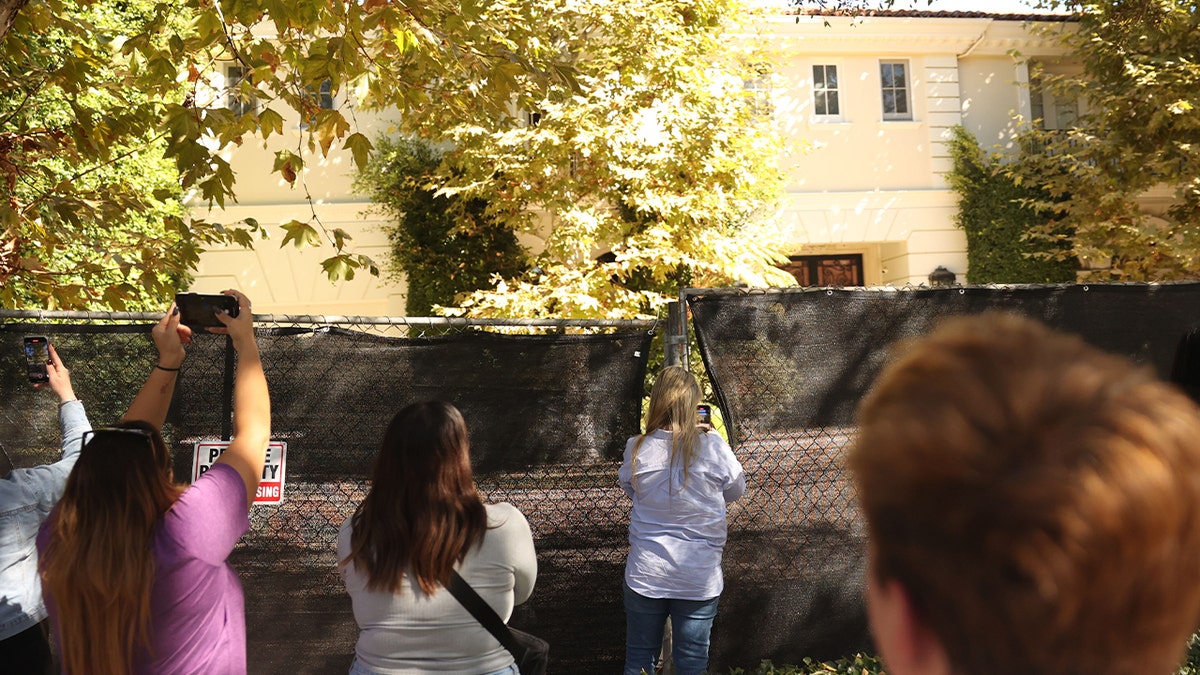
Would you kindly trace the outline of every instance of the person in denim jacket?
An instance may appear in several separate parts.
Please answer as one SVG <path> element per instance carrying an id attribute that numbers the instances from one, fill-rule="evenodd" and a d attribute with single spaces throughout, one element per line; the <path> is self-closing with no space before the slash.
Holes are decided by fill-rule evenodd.
<path id="1" fill-rule="evenodd" d="M 36 674 L 52 672 L 52 660 L 45 621 L 47 612 L 43 602 L 35 542 L 39 527 L 63 493 L 66 481 L 79 455 L 82 435 L 91 429 L 83 404 L 75 396 L 67 369 L 51 344 L 47 367 L 50 388 L 60 399 L 59 410 L 62 438 L 62 458 L 55 463 L 31 468 L 13 469 L 0 480 L 0 664 L 10 672 Z"/>

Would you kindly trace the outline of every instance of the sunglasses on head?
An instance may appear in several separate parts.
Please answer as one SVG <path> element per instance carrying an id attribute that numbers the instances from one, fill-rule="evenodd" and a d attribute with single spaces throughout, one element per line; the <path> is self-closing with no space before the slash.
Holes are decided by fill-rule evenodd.
<path id="1" fill-rule="evenodd" d="M 99 427 L 84 432 L 82 439 L 82 446 L 85 447 L 94 439 L 98 437 L 125 437 L 123 438 L 137 437 L 143 439 L 149 444 L 152 437 L 151 433 L 145 429 L 135 428 L 109 427 Z"/>

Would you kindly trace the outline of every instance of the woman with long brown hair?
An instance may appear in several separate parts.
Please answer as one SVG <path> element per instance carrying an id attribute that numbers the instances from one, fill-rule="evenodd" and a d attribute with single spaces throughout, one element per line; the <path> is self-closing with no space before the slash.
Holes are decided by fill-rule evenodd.
<path id="1" fill-rule="evenodd" d="M 625 675 L 655 672 L 655 662 L 661 649 L 665 620 L 671 617 L 674 671 L 680 675 L 698 675 L 707 670 L 710 634 L 723 584 L 721 564 L 727 532 L 726 505 L 740 498 L 747 487 L 742 467 L 722 437 L 698 425 L 697 406 L 702 399 L 698 382 L 685 368 L 670 365 L 662 370 L 653 385 L 645 422 L 645 433 L 628 439 L 618 481 L 633 501 L 629 535 L 630 547 L 623 590 L 627 621 Z"/>
<path id="2" fill-rule="evenodd" d="M 537 564 L 531 530 L 523 514 L 509 503 L 484 504 L 472 478 L 467 428 L 459 411 L 449 403 L 433 401 L 413 404 L 399 411 L 387 426 L 374 467 L 371 488 L 362 503 L 340 529 L 338 540 L 339 568 L 352 601 L 354 616 L 361 631 L 350 672 L 356 675 L 450 672 L 466 675 L 517 674 L 513 657 L 446 589 L 455 570 L 506 622 L 514 607 L 529 598 L 536 578 Z"/>
<path id="3" fill-rule="evenodd" d="M 262 472 L 270 431 L 270 410 L 267 386 L 254 336 L 249 300 L 237 291 L 225 291 L 240 300 L 238 317 L 218 316 L 224 327 L 210 330 L 229 335 L 238 355 L 234 399 L 234 439 L 218 462 L 189 487 L 174 484 L 170 453 L 160 434 L 191 333 L 173 307 L 151 332 L 159 360 L 118 426 L 98 429 L 85 435 L 80 456 L 68 480 L 63 497 L 39 533 L 40 573 L 64 671 L 68 675 L 123 675 L 127 673 L 246 673 L 244 602 L 239 580 L 226 558 L 248 526 L 248 513 Z"/>

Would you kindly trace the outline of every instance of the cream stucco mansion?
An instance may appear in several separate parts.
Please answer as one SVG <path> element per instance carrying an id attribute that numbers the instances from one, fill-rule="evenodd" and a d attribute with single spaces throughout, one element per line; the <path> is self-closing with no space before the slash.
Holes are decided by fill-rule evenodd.
<path id="1" fill-rule="evenodd" d="M 856 18 L 780 13 L 763 21 L 757 30 L 775 48 L 775 71 L 767 84 L 774 117 L 791 149 L 781 160 L 787 176 L 781 223 L 794 254 L 789 269 L 804 285 L 904 285 L 924 283 L 938 265 L 952 270 L 960 282 L 969 281 L 965 235 L 955 226 L 956 198 L 943 179 L 951 164 L 946 144 L 950 128 L 962 124 L 986 146 L 1007 144 L 1020 121 L 1042 117 L 1049 126 L 1069 124 L 1077 112 L 1074 102 L 1057 102 L 1030 84 L 1030 60 L 1042 60 L 1049 69 L 1071 67 L 1058 62 L 1062 49 L 1031 27 L 1035 19 L 1056 28 L 1070 29 L 1061 18 L 969 12 L 894 11 Z M 404 313 L 404 283 L 363 274 L 348 282 L 329 283 L 318 265 L 330 249 L 297 249 L 266 241 L 252 251 L 237 249 L 211 251 L 203 255 L 192 291 L 210 292 L 236 286 L 253 295 L 257 312 L 296 314 L 397 315 Z M 352 233 L 355 251 L 384 261 L 388 241 L 369 205 L 351 190 L 350 158 L 336 152 L 308 169 L 303 180 L 323 224 Z M 238 203 L 213 217 L 226 222 L 251 216 L 283 237 L 276 225 L 294 219 L 309 221 L 314 206 L 270 172 L 272 149 L 246 146 L 237 149 L 232 161 L 239 174 Z M 232 67 L 226 77 L 239 76 Z"/>

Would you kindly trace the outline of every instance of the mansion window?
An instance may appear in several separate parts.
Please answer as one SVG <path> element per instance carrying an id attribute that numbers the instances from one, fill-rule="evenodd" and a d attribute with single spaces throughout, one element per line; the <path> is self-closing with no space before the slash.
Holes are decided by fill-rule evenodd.
<path id="1" fill-rule="evenodd" d="M 1045 130 L 1066 130 L 1075 127 L 1080 114 L 1079 100 L 1064 93 L 1048 90 L 1039 76 L 1034 76 L 1030 82 L 1030 98 L 1031 116 L 1035 123 Z"/>
<path id="2" fill-rule="evenodd" d="M 335 107 L 332 92 L 332 84 L 330 80 L 326 79 L 320 83 L 319 89 L 315 94 L 316 101 L 320 109 L 325 110 L 331 110 Z"/>
<path id="3" fill-rule="evenodd" d="M 316 110 L 334 110 L 334 98 L 332 92 L 332 82 L 327 79 L 320 83 L 319 88 L 315 88 L 307 85 L 305 95 L 309 104 L 316 104 L 312 107 L 306 107 L 306 109 L 313 112 L 306 121 L 301 124 L 301 129 L 306 128 L 315 121 L 316 115 Z"/>
<path id="4" fill-rule="evenodd" d="M 880 61 L 880 67 L 883 120 L 912 120 L 910 82 L 908 61 Z"/>
<path id="5" fill-rule="evenodd" d="M 840 118 L 841 114 L 838 74 L 837 66 L 828 64 L 813 64 L 812 69 L 812 81 L 814 105 L 814 115 L 819 118 Z"/>
<path id="6" fill-rule="evenodd" d="M 250 69 L 240 66 L 227 66 L 225 70 L 225 107 L 233 112 L 236 117 L 256 112 L 256 98 L 243 87 L 243 83 L 251 83 L 250 74 Z"/>
<path id="7" fill-rule="evenodd" d="M 743 89 L 748 93 L 750 108 L 754 115 L 762 117 L 770 117 L 773 113 L 772 87 L 771 70 L 768 64 L 755 64 L 752 68 L 753 72 L 752 76 L 743 79 Z"/>

